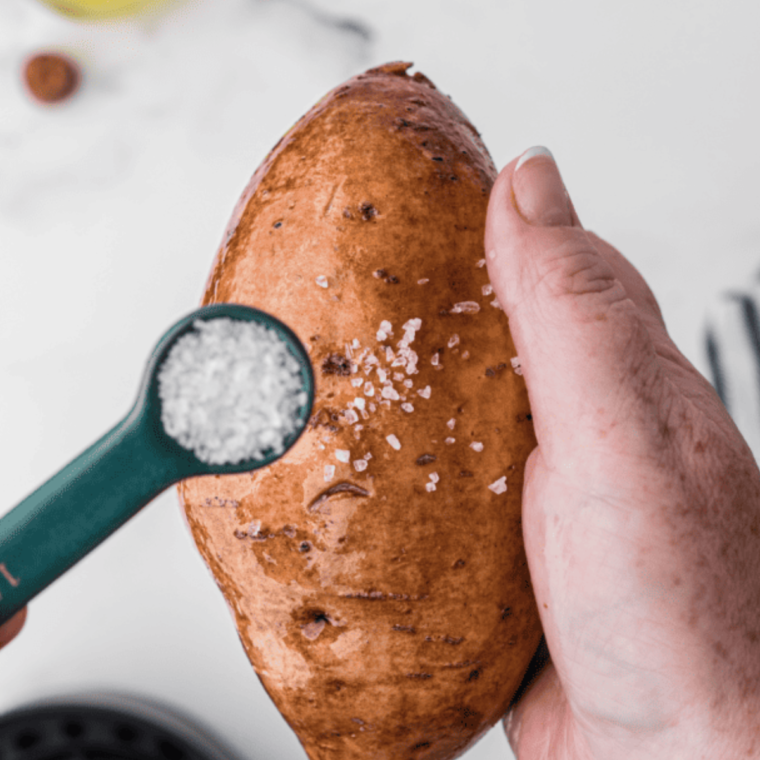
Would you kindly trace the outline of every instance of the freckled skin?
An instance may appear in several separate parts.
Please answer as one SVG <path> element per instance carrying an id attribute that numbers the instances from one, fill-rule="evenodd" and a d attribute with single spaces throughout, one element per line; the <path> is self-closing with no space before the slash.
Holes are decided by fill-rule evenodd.
<path id="1" fill-rule="evenodd" d="M 256 172 L 236 208 L 209 278 L 202 303 L 237 302 L 261 308 L 288 324 L 309 350 L 316 376 L 316 401 L 307 431 L 285 458 L 251 475 L 189 479 L 178 490 L 195 541 L 234 614 L 241 643 L 267 691 L 314 760 L 446 760 L 459 756 L 503 716 L 539 643 L 542 632 L 524 554 L 520 514 L 523 468 L 535 441 L 524 380 L 510 368 L 515 352 L 505 315 L 482 290 L 489 283 L 483 246 L 487 198 L 497 172 L 476 131 L 454 104 L 420 75 L 408 76 L 409 64 L 395 63 L 364 73 L 330 93 L 287 133 Z M 373 350 L 399 397 L 378 408 L 383 387 L 377 371 L 353 373 L 347 347 L 354 339 Z M 405 322 L 422 320 L 411 347 L 419 356 L 415 375 L 391 366 L 381 345 L 397 351 Z M 374 383 L 361 431 L 343 414 L 364 389 L 350 384 L 356 377 Z M 477 302 L 477 313 L 450 313 L 456 303 Z M 379 341 L 376 336 L 383 320 L 392 322 L 393 336 Z M 498 494 L 488 486 L 507 476 L 507 492 Z M 394 374 L 414 380 L 408 391 Z M 334 477 L 325 482 L 325 466 L 335 466 Z M 337 451 L 350 451 L 350 462 L 338 460 Z M 371 452 L 364 470 L 354 464 Z M 405 394 L 414 411 L 400 409 Z M 261 524 L 254 540 L 248 526 Z M 430 386 L 429 398 L 416 392 Z M 453 333 L 460 343 L 448 348 Z"/>
<path id="2" fill-rule="evenodd" d="M 517 757 L 565 760 L 690 758 L 730 760 L 760 757 L 760 473 L 753 455 L 713 389 L 670 340 L 654 295 L 636 269 L 613 247 L 582 227 L 573 209 L 573 227 L 535 229 L 515 244 L 510 201 L 515 160 L 502 171 L 491 196 L 485 248 L 496 248 L 509 264 L 510 279 L 501 281 L 497 266 L 491 270 L 492 281 L 507 311 L 529 390 L 539 445 L 526 465 L 523 516 L 526 551 L 551 660 L 504 722 Z M 528 283 L 532 273 L 521 271 L 512 244 L 542 251 L 547 272 Z M 593 280 L 590 286 L 577 278 L 571 280 L 573 300 L 566 302 L 569 268 L 581 265 Z M 552 297 L 530 298 L 533 282 Z M 538 173 L 548 167 L 536 158 L 533 167 Z M 587 253 L 590 247 L 601 253 L 601 262 Z M 575 313 L 558 317 L 565 304 Z"/>

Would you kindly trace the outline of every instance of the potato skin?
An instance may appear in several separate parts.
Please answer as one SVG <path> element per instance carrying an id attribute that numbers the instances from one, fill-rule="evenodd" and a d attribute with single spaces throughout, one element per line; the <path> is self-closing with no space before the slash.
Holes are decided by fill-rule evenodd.
<path id="1" fill-rule="evenodd" d="M 208 281 L 201 304 L 233 302 L 261 308 L 289 324 L 309 350 L 316 374 L 316 400 L 308 430 L 286 456 L 266 469 L 247 474 L 193 478 L 179 484 L 178 491 L 194 540 L 233 612 L 241 642 L 265 688 L 313 760 L 394 759 L 442 760 L 460 755 L 502 717 L 543 634 L 528 574 L 521 530 L 521 497 L 525 461 L 536 445 L 525 384 L 509 362 L 516 355 L 504 311 L 491 303 L 483 242 L 488 197 L 497 172 L 478 134 L 458 108 L 421 74 L 407 75 L 408 63 L 395 62 L 369 70 L 331 91 L 282 138 L 253 176 L 236 207 Z M 399 353 L 405 322 L 422 320 L 410 348 L 419 356 L 414 375 L 390 364 L 384 345 Z M 376 367 L 385 369 L 398 396 L 379 404 L 382 382 Z M 367 406 L 355 427 L 348 403 L 364 396 Z M 392 323 L 393 335 L 381 342 L 377 334 L 383 319 Z M 350 382 L 357 378 L 374 383 L 374 398 Z M 497 494 L 487 487 L 507 475 L 507 493 Z M 460 302 L 477 302 L 477 314 L 452 308 Z M 378 358 L 373 368 L 360 358 L 366 347 Z M 335 450 L 350 450 L 350 463 L 338 461 Z M 325 465 L 336 465 L 333 480 L 325 482 Z M 434 492 L 425 488 L 433 472 L 439 477 Z M 397 451 L 385 438 L 393 433 L 402 444 Z M 371 453 L 363 472 L 352 463 Z M 399 371 L 412 388 L 392 376 Z M 429 399 L 417 393 L 430 385 Z"/>

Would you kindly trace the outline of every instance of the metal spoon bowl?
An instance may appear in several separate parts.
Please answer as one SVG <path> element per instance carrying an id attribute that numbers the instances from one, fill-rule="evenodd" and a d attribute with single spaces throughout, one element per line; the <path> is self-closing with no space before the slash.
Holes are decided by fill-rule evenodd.
<path id="1" fill-rule="evenodd" d="M 296 442 L 305 429 L 314 402 L 315 386 L 312 365 L 304 346 L 288 326 L 265 312 L 239 304 L 217 304 L 198 309 L 176 322 L 160 339 L 147 364 L 135 403 L 126 416 L 108 432 L 0 519 L 0 625 L 8 620 L 46 587 L 92 550 L 165 489 L 185 478 L 203 475 L 249 472 L 266 466 L 283 456 Z M 177 340 L 193 331 L 196 320 L 209 320 L 224 318 L 257 323 L 273 330 L 299 364 L 301 387 L 308 398 L 299 411 L 295 431 L 285 437 L 282 450 L 277 454 L 270 446 L 262 458 L 223 464 L 210 464 L 201 460 L 167 433 L 161 420 L 162 404 L 159 392 L 159 374 L 163 364 Z"/>

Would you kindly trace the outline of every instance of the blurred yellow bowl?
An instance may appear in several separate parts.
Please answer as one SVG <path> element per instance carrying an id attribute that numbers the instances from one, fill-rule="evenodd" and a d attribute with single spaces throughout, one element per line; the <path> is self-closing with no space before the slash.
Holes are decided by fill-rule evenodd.
<path id="1" fill-rule="evenodd" d="M 102 19 L 136 15 L 152 6 L 162 4 L 167 0 L 40 0 L 45 4 L 57 11 L 72 18 L 91 19 Z"/>

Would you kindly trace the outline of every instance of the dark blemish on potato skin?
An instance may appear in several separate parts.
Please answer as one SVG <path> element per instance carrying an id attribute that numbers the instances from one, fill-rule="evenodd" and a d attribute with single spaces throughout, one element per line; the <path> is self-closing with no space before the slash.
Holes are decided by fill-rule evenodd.
<path id="1" fill-rule="evenodd" d="M 427 453 L 420 456 L 416 461 L 416 465 L 423 466 L 429 464 L 436 461 L 437 457 L 432 454 Z"/>
<path id="2" fill-rule="evenodd" d="M 409 626 L 393 625 L 392 628 L 393 631 L 415 634 L 417 632 L 413 626 Z"/>
<path id="3" fill-rule="evenodd" d="M 371 203 L 366 202 L 359 204 L 359 210 L 362 220 L 366 221 L 370 221 L 379 214 L 378 210 Z"/>
<path id="4" fill-rule="evenodd" d="M 456 638 L 449 636 L 426 636 L 424 640 L 425 643 L 432 643 L 439 642 L 444 643 L 455 646 L 460 644 L 464 641 L 464 637 L 460 637 Z"/>
<path id="5" fill-rule="evenodd" d="M 364 497 L 369 497 L 370 493 L 364 489 L 354 484 L 347 482 L 341 482 L 325 490 L 312 500 L 311 504 L 307 507 L 309 512 L 315 511 L 326 501 L 332 496 L 342 493 L 349 493 Z"/>
<path id="6" fill-rule="evenodd" d="M 338 426 L 331 424 L 330 419 L 337 419 L 337 415 L 331 414 L 329 410 L 325 408 L 321 408 L 311 417 L 308 424 L 312 430 L 318 427 L 324 427 L 330 432 L 337 432 L 341 429 Z"/>
<path id="7" fill-rule="evenodd" d="M 470 682 L 478 679 L 480 675 L 480 671 L 476 669 L 471 671 L 467 679 L 468 682 Z"/>
<path id="8" fill-rule="evenodd" d="M 351 372 L 351 361 L 345 356 L 338 353 L 333 353 L 324 359 L 321 368 L 322 373 L 326 375 L 334 374 L 340 376 L 350 376 Z"/>
<path id="9" fill-rule="evenodd" d="M 452 566 L 453 569 L 460 569 L 466 565 L 465 560 L 461 559 L 457 559 Z"/>
<path id="10" fill-rule="evenodd" d="M 504 620 L 510 617 L 512 613 L 511 607 L 505 607 L 502 611 L 501 615 L 501 619 Z"/>

